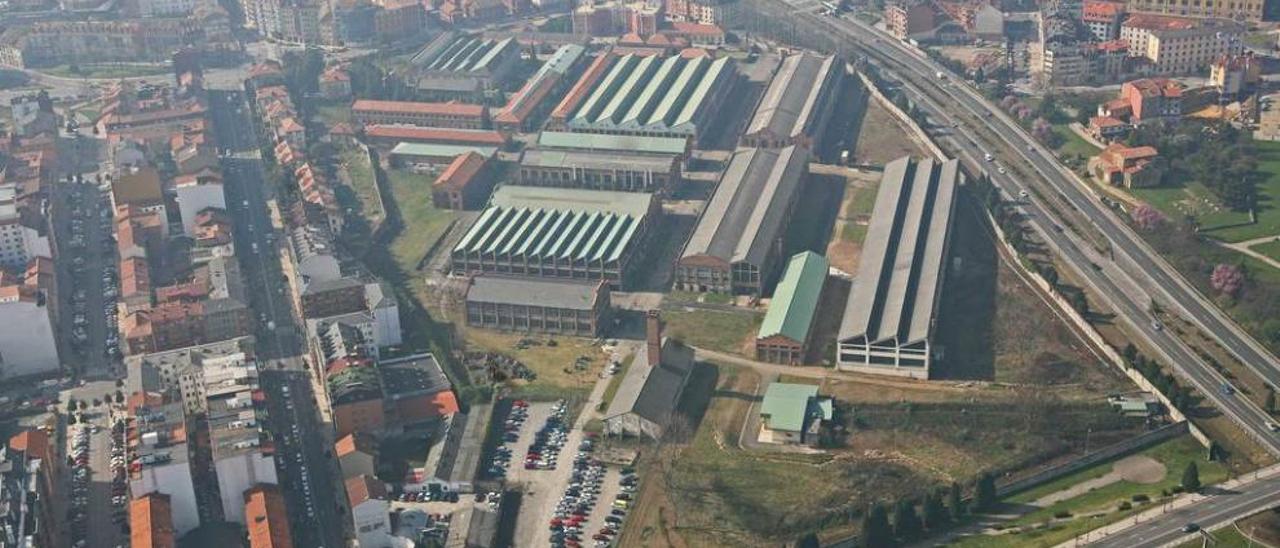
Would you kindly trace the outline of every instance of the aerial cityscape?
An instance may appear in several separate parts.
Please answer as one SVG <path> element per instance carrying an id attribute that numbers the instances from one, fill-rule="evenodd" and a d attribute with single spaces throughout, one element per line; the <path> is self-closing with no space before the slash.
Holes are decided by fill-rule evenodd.
<path id="1" fill-rule="evenodd" d="M 996 547 L 1280 547 L 1280 1 L 1244 0 L 7 0 L 0 9 L 0 548 Z"/>

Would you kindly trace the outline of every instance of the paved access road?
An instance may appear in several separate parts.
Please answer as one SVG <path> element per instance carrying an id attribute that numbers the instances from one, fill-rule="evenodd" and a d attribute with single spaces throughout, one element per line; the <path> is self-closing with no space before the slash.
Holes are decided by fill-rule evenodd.
<path id="1" fill-rule="evenodd" d="M 299 546 L 330 547 L 342 546 L 346 518 L 341 509 L 339 478 L 334 472 L 337 462 L 332 460 L 332 436 L 319 421 L 317 405 L 309 379 L 298 358 L 304 351 L 304 341 L 293 315 L 276 247 L 284 236 L 274 233 L 267 206 L 272 187 L 266 176 L 266 166 L 260 155 L 256 121 L 246 93 L 241 91 L 210 91 L 210 107 L 217 143 L 231 153 L 221 158 L 228 209 L 233 221 L 236 253 L 252 299 L 251 305 L 260 317 L 257 326 L 257 350 L 263 371 L 260 378 L 271 412 L 272 430 L 281 449 L 277 456 L 277 471 L 285 492 L 296 542 Z M 289 370 L 281 370 L 285 363 L 292 364 Z"/>

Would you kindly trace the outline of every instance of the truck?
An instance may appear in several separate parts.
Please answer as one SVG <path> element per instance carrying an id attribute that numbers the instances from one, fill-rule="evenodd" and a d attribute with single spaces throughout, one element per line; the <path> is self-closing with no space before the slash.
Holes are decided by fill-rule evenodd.
<path id="1" fill-rule="evenodd" d="M 936 74 L 936 78 L 940 80 L 946 80 L 946 74 L 942 71 L 937 71 Z"/>

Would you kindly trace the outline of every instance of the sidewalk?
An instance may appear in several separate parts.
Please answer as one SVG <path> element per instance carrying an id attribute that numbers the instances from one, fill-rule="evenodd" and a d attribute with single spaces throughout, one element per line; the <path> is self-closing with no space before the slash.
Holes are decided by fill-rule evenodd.
<path id="1" fill-rule="evenodd" d="M 1182 495 L 1171 502 L 1154 506 L 1148 510 L 1106 526 L 1095 529 L 1056 546 L 1055 548 L 1066 548 L 1081 545 L 1100 540 L 1125 530 L 1132 526 L 1155 519 L 1162 515 L 1172 511 L 1198 503 L 1214 496 L 1196 493 Z M 1219 490 L 1230 491 L 1258 480 L 1273 477 L 1280 474 L 1280 463 L 1251 473 L 1243 477 L 1235 478 L 1214 486 Z M 1220 524 L 1211 524 L 1205 523 L 1200 525 L 1206 529 L 1211 529 Z"/>

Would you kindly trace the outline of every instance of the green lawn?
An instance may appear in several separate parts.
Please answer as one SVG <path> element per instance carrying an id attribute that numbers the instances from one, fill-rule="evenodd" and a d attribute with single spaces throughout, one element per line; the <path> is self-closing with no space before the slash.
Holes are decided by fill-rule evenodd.
<path id="1" fill-rule="evenodd" d="M 878 182 L 861 188 L 850 187 L 848 191 L 855 193 L 847 204 L 844 213 L 845 222 L 842 229 L 841 238 L 847 242 L 861 243 L 865 238 L 867 228 L 866 224 L 854 222 L 858 219 L 866 218 L 870 216 L 874 207 L 878 189 Z"/>
<path id="2" fill-rule="evenodd" d="M 390 243 L 390 251 L 396 261 L 405 272 L 416 271 L 418 263 L 432 246 L 441 238 L 455 216 L 454 211 L 433 207 L 431 195 L 431 187 L 434 177 L 426 174 L 419 174 L 401 170 L 388 170 L 387 177 L 404 226 L 402 232 Z"/>
<path id="3" fill-rule="evenodd" d="M 1256 244 L 1250 247 L 1250 249 L 1276 260 L 1280 260 L 1280 239 L 1260 244 Z"/>
<path id="4" fill-rule="evenodd" d="M 609 404 L 616 395 L 624 378 L 635 359 L 635 355 L 633 353 L 623 361 L 620 369 L 610 380 L 602 397 L 601 402 L 599 407 L 602 411 L 608 408 Z"/>
<path id="5" fill-rule="evenodd" d="M 750 339 L 755 336 L 762 320 L 762 315 L 751 312 L 729 312 L 683 307 L 663 311 L 663 317 L 670 335 L 692 346 L 718 351 L 745 355 L 744 351 Z"/>
<path id="6" fill-rule="evenodd" d="M 1179 186 L 1171 185 L 1156 189 L 1135 190 L 1133 194 L 1162 210 L 1170 219 L 1179 219 L 1188 214 L 1195 215 L 1204 234 L 1228 242 L 1238 242 L 1273 235 L 1280 235 L 1280 143 L 1259 141 L 1255 143 L 1258 153 L 1258 166 L 1263 178 L 1258 185 L 1259 202 L 1257 223 L 1250 223 L 1248 213 L 1231 211 L 1220 205 L 1216 197 L 1206 188 L 1195 182 Z"/>
<path id="7" fill-rule="evenodd" d="M 1216 542 L 1210 545 L 1214 548 L 1242 548 L 1260 546 L 1259 544 L 1250 542 L 1247 538 L 1243 536 L 1233 523 L 1226 526 L 1210 531 L 1209 534 Z M 1205 545 L 1202 537 L 1199 537 L 1182 544 L 1177 548 L 1201 548 Z"/>
<path id="8" fill-rule="evenodd" d="M 1196 217 L 1203 231 L 1214 236 L 1218 236 L 1229 227 L 1246 224 L 1250 221 L 1247 213 L 1233 211 L 1221 205 L 1216 196 L 1207 188 L 1197 182 L 1189 182 L 1183 185 L 1140 189 L 1132 189 L 1130 192 L 1143 201 L 1159 209 L 1170 219 L 1177 220 L 1189 215 Z M 1228 241 L 1236 241 L 1232 239 L 1222 238 Z"/>
<path id="9" fill-rule="evenodd" d="M 378 210 L 377 188 L 372 167 L 366 154 L 358 147 L 353 146 L 343 148 L 340 154 L 340 159 L 348 174 L 351 189 L 359 203 L 359 214 L 374 226 L 382 220 L 382 214 Z"/>
<path id="10" fill-rule="evenodd" d="M 123 78 L 153 76 L 168 74 L 171 70 L 169 66 L 163 65 L 105 64 L 101 65 L 79 65 L 74 72 L 71 65 L 60 65 L 45 69 L 40 69 L 39 72 L 53 76 L 67 78 Z"/>
<path id="11" fill-rule="evenodd" d="M 1066 124 L 1053 126 L 1053 130 L 1062 140 L 1062 144 L 1057 147 L 1056 152 L 1063 157 L 1067 157 L 1080 156 L 1086 159 L 1095 155 L 1101 150 L 1099 148 L 1088 142 L 1074 132 Z"/>
<path id="12" fill-rule="evenodd" d="M 351 123 L 352 115 L 350 105 L 345 103 L 329 103 L 318 105 L 315 110 L 315 118 L 330 127 L 338 123 Z"/>
<path id="13" fill-rule="evenodd" d="M 975 535 L 958 542 L 955 546 L 1053 546 L 1085 532 L 1140 512 L 1160 499 L 1162 491 L 1171 490 L 1180 484 L 1182 474 L 1188 463 L 1193 461 L 1197 463 L 1202 484 L 1209 485 L 1223 481 L 1227 478 L 1226 468 L 1218 463 L 1205 461 L 1205 448 L 1189 435 L 1167 441 L 1139 452 L 1164 464 L 1167 470 L 1163 481 L 1148 485 L 1119 481 L 1093 490 L 1081 495 L 1035 511 L 1007 523 L 1010 528 L 1022 527 L 1031 529 L 1000 535 Z M 1107 462 L 1010 498 L 1007 502 L 1024 503 L 1083 481 L 1101 476 L 1110 471 L 1113 463 Z M 1118 505 L 1139 494 L 1147 495 L 1152 501 L 1144 504 L 1133 503 L 1130 510 L 1119 510 Z M 1055 521 L 1055 514 L 1070 513 L 1074 518 Z"/>

